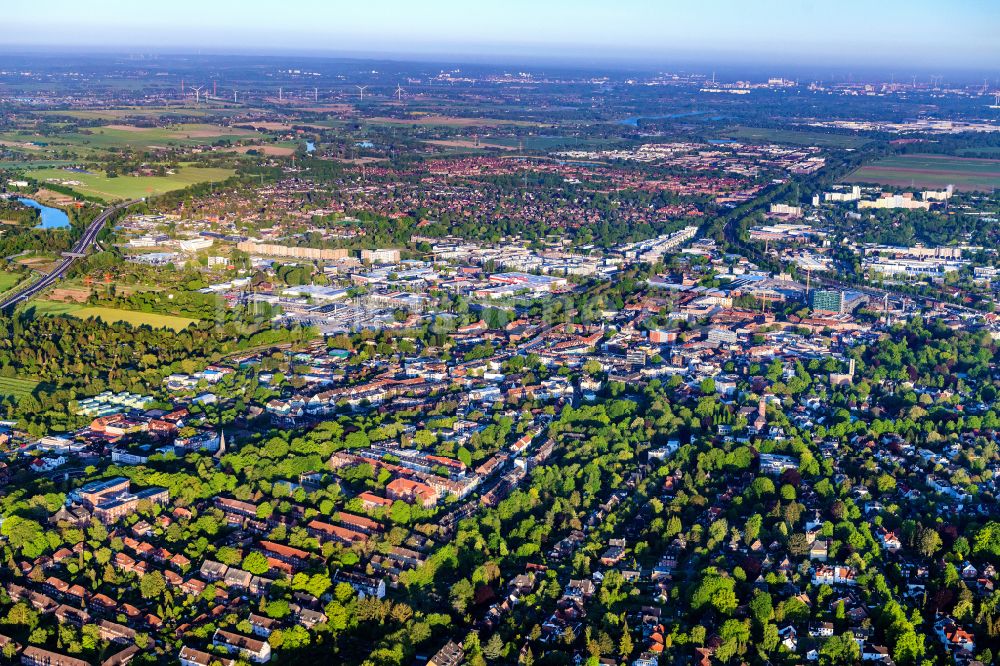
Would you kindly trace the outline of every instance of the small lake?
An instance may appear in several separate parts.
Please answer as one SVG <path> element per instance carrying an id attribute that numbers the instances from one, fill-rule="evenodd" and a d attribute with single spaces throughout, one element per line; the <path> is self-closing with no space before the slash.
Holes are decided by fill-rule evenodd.
<path id="1" fill-rule="evenodd" d="M 25 205 L 37 209 L 41 212 L 41 221 L 37 228 L 49 229 L 52 228 L 64 228 L 70 226 L 69 218 L 66 212 L 60 209 L 45 206 L 29 198 L 19 198 L 16 200 Z"/>

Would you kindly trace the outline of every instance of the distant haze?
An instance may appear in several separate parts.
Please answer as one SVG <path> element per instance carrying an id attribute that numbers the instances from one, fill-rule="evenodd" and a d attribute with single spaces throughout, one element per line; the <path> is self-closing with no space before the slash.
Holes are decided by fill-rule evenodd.
<path id="1" fill-rule="evenodd" d="M 193 50 L 209 53 L 270 53 L 386 55 L 526 62 L 536 61 L 664 67 L 685 62 L 722 62 L 747 65 L 780 64 L 823 67 L 898 68 L 900 72 L 961 70 L 995 76 L 1000 67 L 1000 4 L 991 0 L 930 1 L 926 0 L 703 0 L 678 2 L 673 0 L 372 0 L 363 3 L 332 0 L 173 0 L 166 2 L 48 0 L 43 3 L 15 2 L 5 5 L 2 50 L 97 48 L 105 50 Z"/>

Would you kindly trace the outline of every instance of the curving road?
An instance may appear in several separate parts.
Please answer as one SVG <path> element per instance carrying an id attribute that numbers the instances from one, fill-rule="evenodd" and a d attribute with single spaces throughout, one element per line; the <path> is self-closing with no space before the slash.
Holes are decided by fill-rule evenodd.
<path id="1" fill-rule="evenodd" d="M 64 259 L 57 267 L 38 281 L 15 292 L 0 302 L 0 311 L 10 313 L 18 304 L 29 300 L 62 278 L 75 261 L 79 258 L 83 257 L 93 244 L 106 223 L 114 214 L 140 201 L 131 200 L 106 209 L 91 222 L 70 252 L 64 254 Z"/>

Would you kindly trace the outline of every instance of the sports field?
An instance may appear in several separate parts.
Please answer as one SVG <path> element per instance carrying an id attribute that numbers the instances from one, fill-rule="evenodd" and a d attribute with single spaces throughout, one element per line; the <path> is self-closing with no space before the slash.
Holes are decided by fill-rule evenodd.
<path id="1" fill-rule="evenodd" d="M 104 307 L 87 306 L 74 303 L 65 303 L 50 301 L 41 300 L 34 301 L 29 305 L 40 315 L 61 315 L 84 319 L 95 318 L 107 323 L 124 322 L 136 327 L 147 325 L 153 328 L 168 328 L 179 331 L 196 322 L 194 319 L 170 315 L 140 312 Z"/>
<path id="2" fill-rule="evenodd" d="M 18 399 L 32 394 L 38 386 L 39 382 L 35 380 L 19 378 L 0 377 L 0 397 L 10 397 Z"/>
<path id="3" fill-rule="evenodd" d="M 107 200 L 128 199 L 152 196 L 204 182 L 221 182 L 234 175 L 235 171 L 229 169 L 196 167 L 181 167 L 175 174 L 166 176 L 119 176 L 115 178 L 109 178 L 103 173 L 84 173 L 59 169 L 43 169 L 29 172 L 30 176 L 39 180 L 54 179 L 61 181 L 78 181 L 83 185 L 68 185 L 74 190 L 86 196 L 92 196 Z"/>
<path id="4" fill-rule="evenodd" d="M 941 155 L 912 154 L 892 156 L 861 167 L 853 172 L 844 180 L 851 183 L 875 183 L 888 186 L 909 187 L 943 188 L 950 184 L 957 190 L 990 190 L 1000 186 L 1000 160 L 969 158 Z"/>
<path id="5" fill-rule="evenodd" d="M 718 138 L 726 138 L 749 142 L 772 143 L 835 148 L 857 148 L 869 142 L 868 138 L 850 135 L 768 128 L 734 127 L 723 131 Z"/>

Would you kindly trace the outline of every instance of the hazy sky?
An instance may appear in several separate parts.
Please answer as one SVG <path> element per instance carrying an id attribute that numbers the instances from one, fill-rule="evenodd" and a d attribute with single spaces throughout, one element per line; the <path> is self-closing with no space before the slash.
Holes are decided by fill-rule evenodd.
<path id="1" fill-rule="evenodd" d="M 859 64 L 997 70 L 1000 59 L 1000 2 L 993 0 L 436 0 L 170 0 L 161 3 L 138 0 L 50 0 L 34 1 L 5 2 L 0 48 L 31 46 L 91 46 L 110 50 L 169 49 L 251 53 L 280 50 L 303 52 L 555 56 L 669 62 L 670 58 Z"/>

